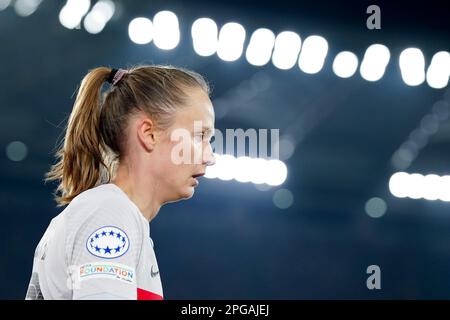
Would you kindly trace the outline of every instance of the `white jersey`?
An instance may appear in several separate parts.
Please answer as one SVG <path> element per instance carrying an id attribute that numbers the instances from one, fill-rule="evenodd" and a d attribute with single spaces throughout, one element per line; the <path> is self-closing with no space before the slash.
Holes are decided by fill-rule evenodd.
<path id="1" fill-rule="evenodd" d="M 163 299 L 163 294 L 159 270 L 150 235 L 149 223 L 136 206 L 116 184 L 107 183 L 88 190 L 75 197 L 65 209 L 52 220 L 35 251 L 32 274 L 27 293 L 26 299 Z"/>

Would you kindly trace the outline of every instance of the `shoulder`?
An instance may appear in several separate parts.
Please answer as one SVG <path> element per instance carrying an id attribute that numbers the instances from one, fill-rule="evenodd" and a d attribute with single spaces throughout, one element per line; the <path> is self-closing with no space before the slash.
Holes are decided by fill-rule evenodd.
<path id="1" fill-rule="evenodd" d="M 134 207 L 130 204 L 130 200 L 125 197 L 123 193 L 119 192 L 117 188 L 112 184 L 103 184 L 85 191 L 74 198 L 67 208 L 67 211 L 71 211 L 70 215 L 91 215 L 93 212 L 104 213 L 120 211 L 124 214 L 133 212 Z"/>
<path id="2" fill-rule="evenodd" d="M 113 184 L 109 183 L 107 184 L 103 184 L 87 190 L 81 193 L 73 199 L 72 203 L 76 205 L 81 205 L 89 203 L 101 203 L 106 205 L 109 203 L 116 204 L 125 203 L 126 198 L 124 198 L 123 193 L 119 192 L 118 187 Z"/>
<path id="3" fill-rule="evenodd" d="M 83 229 L 100 228 L 104 226 L 112 226 L 117 228 L 131 230 L 135 232 L 140 230 L 142 225 L 135 207 L 127 197 L 115 186 L 111 184 L 104 184 L 88 190 L 78 195 L 69 205 L 66 209 L 65 215 L 68 227 L 73 231 Z"/>

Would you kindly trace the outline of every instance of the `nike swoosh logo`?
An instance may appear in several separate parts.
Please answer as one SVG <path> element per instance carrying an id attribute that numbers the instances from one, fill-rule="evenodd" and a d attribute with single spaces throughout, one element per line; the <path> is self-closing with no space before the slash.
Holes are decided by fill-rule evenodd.
<path id="1" fill-rule="evenodd" d="M 152 264 L 151 271 L 151 276 L 152 278 L 157 276 L 159 274 L 159 270 L 156 272 L 153 271 L 153 266 Z"/>

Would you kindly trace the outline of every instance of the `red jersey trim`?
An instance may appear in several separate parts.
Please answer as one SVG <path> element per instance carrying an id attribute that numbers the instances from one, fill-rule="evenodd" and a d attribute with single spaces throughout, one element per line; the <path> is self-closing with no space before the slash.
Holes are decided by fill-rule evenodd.
<path id="1" fill-rule="evenodd" d="M 163 297 L 157 294 L 143 289 L 137 288 L 137 300 L 163 300 Z"/>

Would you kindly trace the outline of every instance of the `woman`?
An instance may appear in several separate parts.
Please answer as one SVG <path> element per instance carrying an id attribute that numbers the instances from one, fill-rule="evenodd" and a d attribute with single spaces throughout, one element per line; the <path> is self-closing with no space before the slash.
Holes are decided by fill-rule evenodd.
<path id="1" fill-rule="evenodd" d="M 127 70 L 101 67 L 91 70 L 82 80 L 74 106 L 68 122 L 64 142 L 57 153 L 58 160 L 47 175 L 47 180 L 58 182 L 56 201 L 60 205 L 68 205 L 50 224 L 36 248 L 32 274 L 26 299 L 163 299 L 163 292 L 152 240 L 149 236 L 149 223 L 157 214 L 163 204 L 192 197 L 198 182 L 195 178 L 204 174 L 207 166 L 215 162 L 210 142 L 214 129 L 214 111 L 209 97 L 210 91 L 206 81 L 196 72 L 170 66 L 151 65 L 134 67 Z M 103 96 L 101 90 L 105 81 L 112 83 L 109 89 Z"/>

